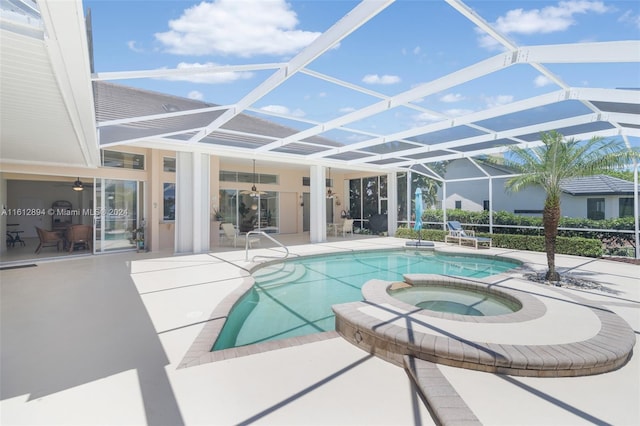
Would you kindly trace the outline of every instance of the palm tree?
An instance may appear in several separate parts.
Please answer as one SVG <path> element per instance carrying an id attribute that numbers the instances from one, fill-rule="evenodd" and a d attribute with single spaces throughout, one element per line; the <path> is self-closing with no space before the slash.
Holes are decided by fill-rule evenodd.
<path id="1" fill-rule="evenodd" d="M 529 149 L 515 147 L 510 150 L 511 157 L 505 160 L 504 165 L 513 168 L 521 174 L 506 181 L 506 190 L 516 192 L 528 186 L 540 186 L 547 192 L 543 212 L 543 222 L 548 269 L 545 279 L 551 281 L 559 281 L 560 277 L 555 268 L 555 260 L 556 238 L 561 212 L 560 206 L 561 182 L 566 179 L 596 175 L 615 168 L 623 167 L 631 163 L 634 158 L 639 158 L 639 152 L 628 148 L 620 140 L 606 140 L 599 137 L 594 137 L 585 142 L 573 139 L 565 140 L 562 134 L 555 131 L 541 133 L 542 145 Z"/>

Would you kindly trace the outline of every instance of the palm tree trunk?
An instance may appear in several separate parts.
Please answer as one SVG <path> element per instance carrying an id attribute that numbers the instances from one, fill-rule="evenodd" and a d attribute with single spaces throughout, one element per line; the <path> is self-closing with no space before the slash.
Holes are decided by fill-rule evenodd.
<path id="1" fill-rule="evenodd" d="M 559 202 L 554 200 L 550 201 L 548 199 L 543 212 L 543 219 L 545 242 L 545 249 L 547 257 L 548 269 L 545 279 L 549 281 L 559 281 L 560 277 L 555 268 L 556 240 L 560 215 L 560 207 Z"/>

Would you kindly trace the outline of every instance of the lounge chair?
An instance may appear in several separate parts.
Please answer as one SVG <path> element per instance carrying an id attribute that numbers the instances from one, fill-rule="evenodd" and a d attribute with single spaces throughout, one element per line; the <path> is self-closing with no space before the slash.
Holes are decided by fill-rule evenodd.
<path id="1" fill-rule="evenodd" d="M 475 237 L 475 231 L 471 230 L 465 231 L 459 221 L 448 221 L 447 225 L 449 232 L 445 237 L 445 243 L 449 243 L 450 240 L 457 241 L 459 245 L 463 245 L 463 242 L 467 243 L 471 243 L 477 250 L 479 244 L 483 245 L 488 245 L 488 249 L 492 247 L 492 242 L 491 238 L 483 237 Z"/>
<path id="2" fill-rule="evenodd" d="M 233 246 L 237 248 L 237 241 L 239 236 L 238 232 L 232 223 L 223 223 L 220 225 L 224 233 L 224 237 L 231 242 L 233 242 Z M 249 247 L 252 248 L 253 244 L 260 244 L 260 238 L 256 237 L 249 237 Z"/>

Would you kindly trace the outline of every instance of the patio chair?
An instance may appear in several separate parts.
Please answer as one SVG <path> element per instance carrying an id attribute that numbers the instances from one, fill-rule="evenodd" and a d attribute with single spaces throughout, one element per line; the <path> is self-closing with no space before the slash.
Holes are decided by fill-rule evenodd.
<path id="1" fill-rule="evenodd" d="M 73 252 L 77 248 L 83 247 L 86 250 L 91 250 L 91 242 L 93 238 L 93 227 L 90 225 L 84 225 L 78 224 L 69 226 L 66 231 L 66 239 L 67 249 L 69 253 Z"/>
<path id="2" fill-rule="evenodd" d="M 36 254 L 38 254 L 42 248 L 49 247 L 57 247 L 58 252 L 59 251 L 64 239 L 58 232 L 45 230 L 36 226 L 37 234 L 39 238 L 39 244 L 35 251 Z"/>
<path id="3" fill-rule="evenodd" d="M 449 232 L 445 237 L 445 243 L 449 243 L 450 239 L 458 242 L 458 245 L 463 245 L 463 243 L 471 243 L 477 250 L 479 245 L 488 245 L 488 249 L 492 247 L 492 242 L 491 238 L 485 237 L 479 237 L 475 236 L 475 231 L 471 230 L 465 231 L 459 221 L 448 221 L 447 225 Z"/>
<path id="4" fill-rule="evenodd" d="M 220 225 L 224 233 L 224 238 L 232 242 L 234 247 L 237 247 L 237 242 L 239 235 L 237 230 L 232 223 L 223 223 Z M 249 237 L 249 247 L 252 248 L 253 244 L 260 244 L 260 238 L 256 237 Z"/>
<path id="5" fill-rule="evenodd" d="M 342 232 L 342 236 L 345 237 L 349 232 L 352 236 L 353 234 L 353 224 L 354 220 L 352 219 L 345 219 L 343 222 L 342 226 L 338 229 L 336 230 Z"/>

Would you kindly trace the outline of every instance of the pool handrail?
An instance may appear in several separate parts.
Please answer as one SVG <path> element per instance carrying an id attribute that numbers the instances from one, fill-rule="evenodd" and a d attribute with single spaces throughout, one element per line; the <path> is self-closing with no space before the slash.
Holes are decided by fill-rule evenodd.
<path id="1" fill-rule="evenodd" d="M 279 246 L 285 249 L 285 253 L 284 257 L 277 256 L 257 255 L 252 258 L 252 263 L 257 258 L 268 258 L 281 259 L 279 258 L 286 259 L 289 255 L 289 251 L 287 247 L 274 238 L 269 235 L 263 231 L 250 231 L 246 233 L 245 240 L 245 261 L 249 262 L 248 253 L 250 246 L 250 240 L 249 236 L 252 234 L 257 234 L 262 235 L 266 237 Z"/>

